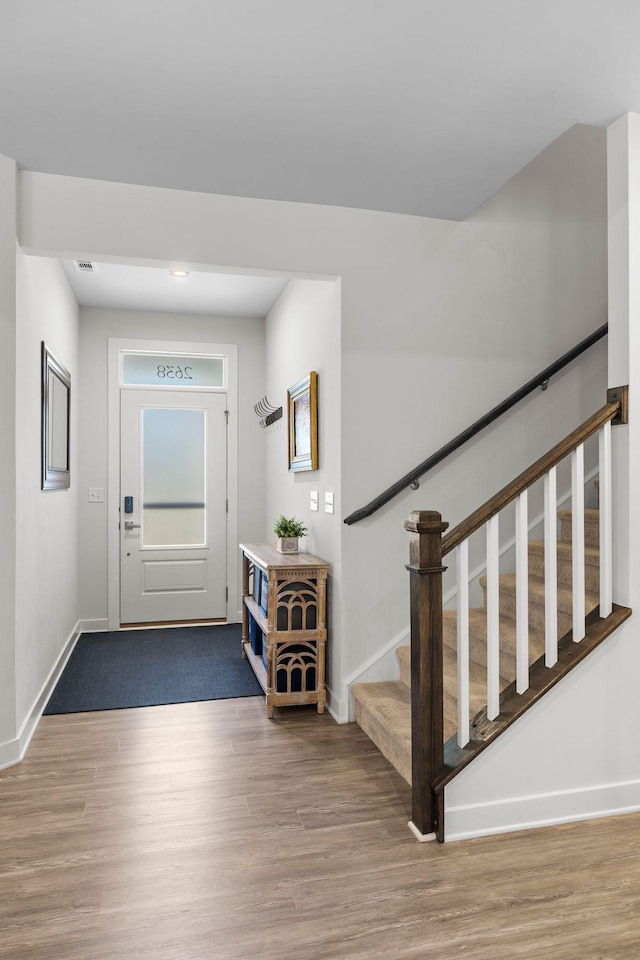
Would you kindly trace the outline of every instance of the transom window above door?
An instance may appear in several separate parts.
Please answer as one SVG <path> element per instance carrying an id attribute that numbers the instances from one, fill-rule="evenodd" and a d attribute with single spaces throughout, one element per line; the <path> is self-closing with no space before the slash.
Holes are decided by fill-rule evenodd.
<path id="1" fill-rule="evenodd" d="M 227 371 L 226 356 L 178 355 L 139 352 L 121 353 L 121 386 L 155 386 L 167 388 L 227 389 Z"/>

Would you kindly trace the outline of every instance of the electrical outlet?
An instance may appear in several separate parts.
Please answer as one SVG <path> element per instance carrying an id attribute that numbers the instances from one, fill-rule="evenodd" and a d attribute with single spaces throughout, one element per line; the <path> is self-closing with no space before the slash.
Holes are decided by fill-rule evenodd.
<path id="1" fill-rule="evenodd" d="M 88 501 L 91 503 L 100 503 L 104 502 L 104 489 L 100 487 L 101 488 L 88 488 Z"/>

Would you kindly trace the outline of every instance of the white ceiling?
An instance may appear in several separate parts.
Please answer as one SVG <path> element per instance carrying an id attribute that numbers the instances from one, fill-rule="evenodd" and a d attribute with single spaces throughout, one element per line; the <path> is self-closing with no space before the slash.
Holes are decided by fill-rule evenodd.
<path id="1" fill-rule="evenodd" d="M 98 5 L 81 0 L 23 0 L 2 4 L 0 38 L 0 152 L 13 157 L 25 169 L 226 194 L 343 205 L 458 219 L 465 216 L 575 122 L 605 126 L 625 111 L 640 111 L 640 2 L 632 0 L 236 0 L 112 0 Z"/>
<path id="2" fill-rule="evenodd" d="M 289 279 L 278 277 L 262 277 L 191 270 L 188 278 L 180 279 L 172 277 L 168 268 L 97 262 L 93 262 L 94 270 L 90 273 L 79 272 L 73 260 L 60 261 L 80 306 L 206 314 L 233 317 L 264 318 L 283 290 Z"/>

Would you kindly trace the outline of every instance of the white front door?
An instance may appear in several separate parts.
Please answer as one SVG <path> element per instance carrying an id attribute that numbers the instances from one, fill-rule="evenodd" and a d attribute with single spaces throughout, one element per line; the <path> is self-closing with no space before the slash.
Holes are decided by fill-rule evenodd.
<path id="1" fill-rule="evenodd" d="M 167 622 L 226 618 L 226 393 L 122 389 L 121 394 L 120 571 L 120 623 Z"/>

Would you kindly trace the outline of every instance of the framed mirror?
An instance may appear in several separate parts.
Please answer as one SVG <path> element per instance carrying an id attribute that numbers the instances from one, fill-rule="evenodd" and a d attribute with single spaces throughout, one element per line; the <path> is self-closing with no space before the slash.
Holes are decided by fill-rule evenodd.
<path id="1" fill-rule="evenodd" d="M 69 373 L 42 341 L 41 365 L 42 369 L 42 424 L 41 428 L 42 448 L 42 490 L 69 488 L 70 484 L 70 456 L 69 452 L 70 412 L 70 398 L 71 382 Z"/>

